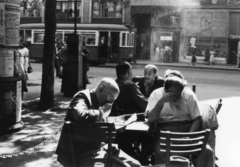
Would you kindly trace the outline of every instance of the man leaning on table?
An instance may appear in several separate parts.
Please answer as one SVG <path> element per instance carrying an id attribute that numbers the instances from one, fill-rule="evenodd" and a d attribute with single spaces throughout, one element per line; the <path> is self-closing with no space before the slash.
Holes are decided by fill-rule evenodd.
<path id="1" fill-rule="evenodd" d="M 95 89 L 89 90 L 85 90 L 77 92 L 74 96 L 71 102 L 66 115 L 65 121 L 78 122 L 86 122 L 93 123 L 97 121 L 104 122 L 111 111 L 112 104 L 119 94 L 119 90 L 118 86 L 115 81 L 109 78 L 104 78 L 96 85 Z M 105 156 L 107 153 L 104 148 L 100 142 L 96 143 L 88 142 L 90 143 L 80 143 L 74 146 L 76 151 L 74 152 L 76 160 L 80 160 L 84 167 L 84 160 L 88 160 L 93 156 L 97 156 L 101 155 Z M 56 153 L 58 156 L 57 160 L 64 166 L 69 167 L 71 162 L 70 147 L 67 139 L 69 134 L 66 131 L 62 131 L 57 148 Z M 112 154 L 113 160 L 112 167 L 121 167 L 119 166 L 128 167 L 140 167 L 141 165 L 139 162 L 120 150 L 115 146 L 113 146 Z"/>
<path id="2" fill-rule="evenodd" d="M 150 96 L 148 101 L 148 105 L 146 111 L 146 115 L 150 123 L 156 122 L 160 130 L 167 130 L 177 132 L 192 132 L 201 130 L 202 120 L 199 109 L 198 105 L 198 101 L 196 96 L 190 88 L 186 86 L 186 81 L 179 76 L 175 76 L 169 73 L 170 74 L 166 75 L 164 87 L 155 90 Z M 207 145 L 206 152 L 204 158 L 204 162 L 203 167 L 215 167 L 215 158 L 213 150 Z M 155 141 L 155 164 L 161 164 L 165 162 L 160 152 L 159 137 L 158 135 Z"/>

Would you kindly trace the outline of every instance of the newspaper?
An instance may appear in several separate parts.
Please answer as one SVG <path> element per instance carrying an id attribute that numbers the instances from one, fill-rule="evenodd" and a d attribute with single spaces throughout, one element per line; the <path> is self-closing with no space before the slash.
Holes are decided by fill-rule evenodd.
<path id="1" fill-rule="evenodd" d="M 107 118 L 107 122 L 113 123 L 115 124 L 115 128 L 117 129 L 120 129 L 127 126 L 132 123 L 136 121 L 137 121 L 137 114 L 135 113 L 136 114 L 132 114 L 132 115 L 129 119 L 125 121 L 124 118 L 124 116 L 111 117 L 111 116 Z"/>

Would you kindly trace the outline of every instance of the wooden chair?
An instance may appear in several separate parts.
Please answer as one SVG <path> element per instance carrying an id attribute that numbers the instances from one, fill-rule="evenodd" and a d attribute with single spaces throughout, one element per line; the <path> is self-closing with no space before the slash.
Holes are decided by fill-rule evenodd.
<path id="1" fill-rule="evenodd" d="M 166 155 L 166 167 L 169 167 L 170 161 L 170 157 L 175 155 L 182 156 L 197 155 L 198 157 L 202 157 L 203 157 L 208 139 L 210 131 L 209 129 L 197 132 L 191 132 L 193 133 L 188 132 L 180 133 L 180 132 L 160 131 L 160 152 Z M 200 163 L 200 167 L 204 167 L 202 165 L 203 161 L 202 158 L 200 158 L 199 162 L 197 163 Z"/>
<path id="2" fill-rule="evenodd" d="M 93 167 L 95 162 L 101 162 L 105 164 L 105 166 L 112 166 L 112 156 L 111 158 L 112 152 L 112 142 L 115 138 L 116 134 L 115 127 L 113 123 L 72 123 L 68 121 L 64 123 L 66 127 L 67 126 L 69 134 L 69 140 L 71 153 L 72 159 L 72 167 L 79 167 L 79 164 L 77 164 L 77 157 L 75 157 L 74 151 L 76 143 L 83 142 L 103 142 L 108 144 L 107 157 L 99 158 L 94 158 L 94 157 L 89 160 L 89 164 Z"/>

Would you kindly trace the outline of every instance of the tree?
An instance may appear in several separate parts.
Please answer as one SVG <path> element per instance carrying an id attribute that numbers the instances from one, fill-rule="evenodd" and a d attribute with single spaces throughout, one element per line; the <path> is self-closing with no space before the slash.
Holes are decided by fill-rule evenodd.
<path id="1" fill-rule="evenodd" d="M 45 33 L 44 44 L 43 55 L 42 76 L 42 82 L 40 100 L 38 107 L 41 110 L 45 110 L 54 107 L 54 63 L 55 43 L 56 22 L 56 0 L 50 0 L 46 1 L 42 1 L 45 2 Z M 106 4 L 106 7 L 108 7 L 108 2 L 113 2 L 114 4 L 119 3 L 123 3 L 123 7 L 127 8 L 128 7 L 130 6 L 130 0 L 100 0 L 100 3 Z M 37 8 L 38 5 L 34 5 L 36 6 L 33 8 Z M 38 0 L 34 0 L 34 2 L 38 2 Z M 39 4 L 40 3 L 35 3 L 35 4 Z"/>
<path id="2" fill-rule="evenodd" d="M 42 84 L 41 89 L 40 102 L 38 108 L 44 110 L 54 107 L 54 62 L 55 46 L 55 42 L 56 22 L 56 0 L 47 0 L 45 6 L 45 33 L 44 42 L 43 55 L 42 76 Z"/>

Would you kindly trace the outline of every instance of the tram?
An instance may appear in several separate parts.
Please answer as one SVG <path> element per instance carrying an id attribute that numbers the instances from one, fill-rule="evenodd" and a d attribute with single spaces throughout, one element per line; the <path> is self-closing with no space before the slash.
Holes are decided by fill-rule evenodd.
<path id="1" fill-rule="evenodd" d="M 123 25 L 109 24 L 77 24 L 77 33 L 82 35 L 85 42 L 87 48 L 90 52 L 90 63 L 99 64 L 103 64 L 107 62 L 118 62 L 124 60 L 130 61 L 135 61 L 134 57 L 136 52 L 135 49 L 135 32 L 129 32 L 128 28 Z M 22 42 L 28 41 L 28 43 L 31 43 L 30 48 L 31 55 L 30 56 L 31 59 L 35 59 L 37 61 L 41 61 L 43 57 L 43 47 L 45 27 L 44 23 L 34 23 L 29 24 L 20 24 L 20 34 Z M 57 40 L 61 40 L 66 43 L 67 34 L 74 33 L 74 24 L 57 24 L 57 28 L 55 36 Z"/>

